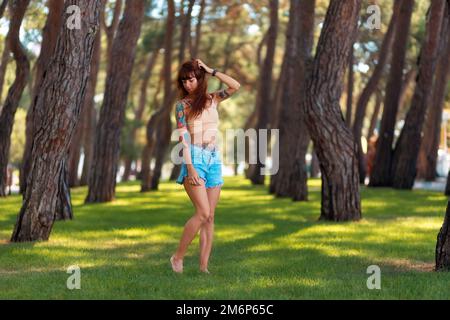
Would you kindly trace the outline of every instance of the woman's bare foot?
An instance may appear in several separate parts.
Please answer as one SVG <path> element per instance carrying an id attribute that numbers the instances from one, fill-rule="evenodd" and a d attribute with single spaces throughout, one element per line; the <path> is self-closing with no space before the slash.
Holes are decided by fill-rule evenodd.
<path id="1" fill-rule="evenodd" d="M 200 271 L 207 274 L 210 274 L 209 270 L 206 268 L 202 268 L 201 266 Z"/>
<path id="2" fill-rule="evenodd" d="M 183 260 L 181 259 L 176 259 L 174 254 L 170 259 L 171 264 L 172 268 L 173 271 L 177 273 L 182 273 L 183 271 Z"/>

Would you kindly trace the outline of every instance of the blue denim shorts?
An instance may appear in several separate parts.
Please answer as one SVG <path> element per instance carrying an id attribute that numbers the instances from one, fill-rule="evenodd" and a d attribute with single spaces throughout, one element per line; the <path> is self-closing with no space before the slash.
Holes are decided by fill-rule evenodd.
<path id="1" fill-rule="evenodd" d="M 204 148 L 194 144 L 190 144 L 190 149 L 192 162 L 193 166 L 198 174 L 205 182 L 205 187 L 210 188 L 220 186 L 222 186 L 224 183 L 222 175 L 222 167 L 221 152 L 217 149 L 212 149 Z M 182 163 L 179 176 L 175 182 L 179 184 L 183 184 L 184 179 L 188 174 L 187 168 L 184 158 Z"/>

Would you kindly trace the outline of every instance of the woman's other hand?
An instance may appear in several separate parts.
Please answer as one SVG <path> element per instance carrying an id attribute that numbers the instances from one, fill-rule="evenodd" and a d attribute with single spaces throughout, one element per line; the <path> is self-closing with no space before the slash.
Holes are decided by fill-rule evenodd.
<path id="1" fill-rule="evenodd" d="M 201 179 L 195 169 L 191 169 L 193 170 L 188 170 L 188 174 L 187 178 L 189 183 L 193 185 L 201 185 Z"/>

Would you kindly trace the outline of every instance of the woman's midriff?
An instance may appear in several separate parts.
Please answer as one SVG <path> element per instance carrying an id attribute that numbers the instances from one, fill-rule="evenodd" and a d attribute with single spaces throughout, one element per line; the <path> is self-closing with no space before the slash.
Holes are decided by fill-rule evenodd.
<path id="1" fill-rule="evenodd" d="M 205 109 L 199 117 L 195 119 L 188 122 L 188 130 L 190 134 L 191 142 L 193 144 L 204 147 L 208 147 L 217 146 L 216 136 L 217 137 L 219 119 L 217 110 L 215 104 Z"/>

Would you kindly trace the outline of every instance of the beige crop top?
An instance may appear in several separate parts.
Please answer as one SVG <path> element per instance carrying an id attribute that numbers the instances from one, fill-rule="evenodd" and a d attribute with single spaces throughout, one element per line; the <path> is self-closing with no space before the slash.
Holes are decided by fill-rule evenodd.
<path id="1" fill-rule="evenodd" d="M 194 119 L 189 119 L 187 122 L 187 128 L 191 136 L 191 140 L 193 144 L 208 143 L 215 144 L 216 141 L 219 123 L 219 117 L 217 109 L 217 101 L 213 94 L 211 105 L 203 110 L 201 114 Z"/>

